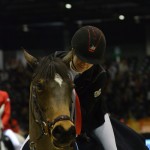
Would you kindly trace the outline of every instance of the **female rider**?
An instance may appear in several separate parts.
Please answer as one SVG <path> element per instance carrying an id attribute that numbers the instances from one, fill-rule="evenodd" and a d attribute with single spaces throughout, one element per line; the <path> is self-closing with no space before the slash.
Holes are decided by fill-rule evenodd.
<path id="1" fill-rule="evenodd" d="M 82 116 L 83 120 L 82 122 L 83 126 L 82 128 L 82 132 L 86 132 L 89 136 L 93 136 L 98 142 L 102 144 L 105 150 L 117 150 L 113 129 L 110 121 L 109 116 L 105 111 L 103 107 L 102 100 L 102 95 L 104 86 L 107 80 L 107 73 L 101 65 L 102 60 L 104 55 L 106 44 L 105 36 L 101 30 L 96 27 L 92 26 L 84 26 L 78 30 L 73 36 L 71 42 L 71 47 L 72 47 L 71 51 L 66 52 L 56 51 L 54 56 L 62 58 L 65 63 L 70 67 L 72 78 L 74 80 L 75 86 L 76 91 L 79 98 L 82 110 Z"/>

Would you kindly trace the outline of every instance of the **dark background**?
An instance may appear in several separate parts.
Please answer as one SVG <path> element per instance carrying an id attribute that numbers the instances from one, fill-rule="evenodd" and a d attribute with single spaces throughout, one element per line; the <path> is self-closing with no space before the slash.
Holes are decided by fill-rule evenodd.
<path id="1" fill-rule="evenodd" d="M 128 51 L 132 46 L 139 51 L 145 51 L 145 43 L 147 36 L 146 34 L 148 29 L 150 26 L 150 0 L 0 0 L 0 49 L 5 51 L 19 50 L 22 46 L 28 49 L 32 50 L 36 50 L 37 52 L 41 50 L 48 54 L 49 51 L 60 50 L 65 49 L 70 46 L 70 40 L 74 32 L 80 27 L 84 25 L 94 25 L 101 28 L 106 35 L 107 45 L 110 51 L 116 46 L 120 46 Z M 68 10 L 64 7 L 67 2 L 72 4 L 72 9 Z M 125 15 L 125 20 L 119 20 L 118 17 L 121 14 Z"/>

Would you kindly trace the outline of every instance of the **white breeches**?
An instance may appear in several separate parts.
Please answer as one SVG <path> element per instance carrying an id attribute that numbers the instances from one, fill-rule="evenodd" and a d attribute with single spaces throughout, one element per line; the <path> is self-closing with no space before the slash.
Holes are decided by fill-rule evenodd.
<path id="1" fill-rule="evenodd" d="M 94 130 L 93 133 L 94 136 L 97 141 L 101 142 L 105 150 L 117 150 L 117 148 L 114 134 L 113 129 L 111 124 L 110 119 L 108 114 L 105 114 L 105 120 L 104 124 Z"/>

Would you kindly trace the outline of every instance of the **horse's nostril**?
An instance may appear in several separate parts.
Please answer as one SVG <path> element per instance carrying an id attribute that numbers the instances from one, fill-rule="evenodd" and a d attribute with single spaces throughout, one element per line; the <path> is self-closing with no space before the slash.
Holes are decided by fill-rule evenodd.
<path id="1" fill-rule="evenodd" d="M 76 131 L 74 126 L 71 126 L 71 127 L 68 132 L 68 134 L 74 138 L 76 135 Z"/>
<path id="2" fill-rule="evenodd" d="M 57 126 L 53 129 L 52 134 L 56 139 L 62 139 L 62 137 L 69 138 L 74 138 L 76 134 L 75 128 L 76 127 L 72 126 L 68 129 L 67 130 L 65 129 L 61 126 Z"/>
<path id="3" fill-rule="evenodd" d="M 53 129 L 52 134 L 56 139 L 62 138 L 60 137 L 62 136 L 64 132 L 64 128 L 61 126 L 57 126 Z"/>

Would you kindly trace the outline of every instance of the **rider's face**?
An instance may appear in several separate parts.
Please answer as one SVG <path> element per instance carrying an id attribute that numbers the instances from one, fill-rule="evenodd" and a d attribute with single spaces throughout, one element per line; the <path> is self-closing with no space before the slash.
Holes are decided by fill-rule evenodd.
<path id="1" fill-rule="evenodd" d="M 91 64 L 84 62 L 81 60 L 75 55 L 73 55 L 73 63 L 75 68 L 77 72 L 83 73 L 85 71 L 89 69 L 94 65 L 92 64 Z"/>

